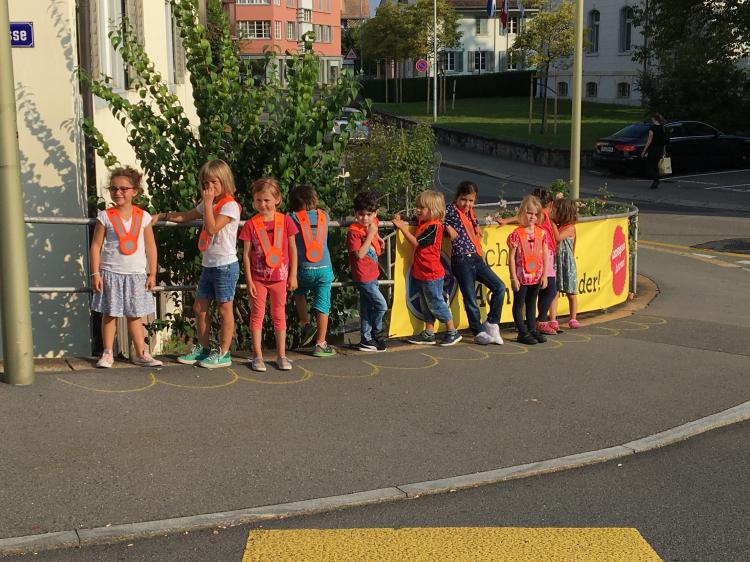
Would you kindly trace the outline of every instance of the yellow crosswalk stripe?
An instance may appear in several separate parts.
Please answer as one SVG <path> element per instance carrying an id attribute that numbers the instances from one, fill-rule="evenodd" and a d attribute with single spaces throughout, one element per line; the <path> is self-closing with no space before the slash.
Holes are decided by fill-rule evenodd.
<path id="1" fill-rule="evenodd" d="M 249 534 L 242 562 L 294 561 L 315 562 L 405 561 L 412 562 L 442 561 L 459 562 L 653 562 L 662 560 L 636 529 L 628 528 L 504 528 L 482 527 L 444 527 L 440 528 L 408 528 L 314 529 L 288 530 L 253 530 Z"/>

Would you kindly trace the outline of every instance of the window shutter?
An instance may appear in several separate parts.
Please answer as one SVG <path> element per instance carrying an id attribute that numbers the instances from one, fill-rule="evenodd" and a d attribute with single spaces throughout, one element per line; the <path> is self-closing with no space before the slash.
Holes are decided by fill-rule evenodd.
<path id="1" fill-rule="evenodd" d="M 141 47 L 145 47 L 144 25 L 143 16 L 143 9 L 142 0 L 126 0 L 125 7 L 125 15 L 132 31 Z M 132 67 L 128 66 L 127 73 L 127 88 L 130 89 L 132 84 L 137 79 L 137 74 Z"/>
<path id="2" fill-rule="evenodd" d="M 96 79 L 101 78 L 100 43 L 103 35 L 106 40 L 106 33 L 102 34 L 100 28 L 98 1 L 94 0 L 89 3 L 90 31 L 91 78 Z"/>
<path id="3" fill-rule="evenodd" d="M 459 72 L 463 72 L 464 68 L 463 62 L 464 60 L 464 52 L 462 51 L 457 51 L 455 55 L 455 59 L 456 71 Z"/>
<path id="4" fill-rule="evenodd" d="M 492 72 L 496 71 L 495 70 L 494 62 L 495 54 L 494 52 L 489 52 L 488 55 L 487 71 Z"/>
<path id="5" fill-rule="evenodd" d="M 175 84 L 184 84 L 186 75 L 186 55 L 182 38 L 180 35 L 179 29 L 173 19 L 174 60 L 175 78 Z"/>

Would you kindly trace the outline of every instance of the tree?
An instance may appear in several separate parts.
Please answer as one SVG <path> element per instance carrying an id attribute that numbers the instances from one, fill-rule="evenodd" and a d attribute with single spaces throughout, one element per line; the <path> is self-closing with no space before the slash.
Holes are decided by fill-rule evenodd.
<path id="1" fill-rule="evenodd" d="M 91 81 L 92 92 L 107 103 L 111 111 L 127 131 L 129 142 L 148 180 L 149 194 L 143 204 L 157 211 L 190 209 L 199 197 L 198 172 L 203 163 L 214 158 L 223 158 L 233 170 L 238 188 L 237 197 L 245 210 L 252 209 L 248 186 L 257 177 L 272 175 L 279 180 L 285 201 L 288 189 L 300 182 L 315 185 L 321 198 L 335 214 L 341 216 L 350 206 L 347 193 L 341 189 L 337 174 L 343 151 L 354 127 L 353 122 L 327 140 L 343 107 L 351 105 L 360 88 L 349 73 L 343 73 L 336 83 L 328 86 L 318 86 L 319 59 L 312 51 L 312 40 L 309 34 L 304 37 L 304 51 L 279 62 L 273 53 L 267 53 L 262 69 L 267 78 L 264 83 L 256 86 L 252 70 L 239 59 L 220 0 L 208 0 L 208 26 L 198 23 L 197 0 L 170 0 L 174 15 L 185 49 L 198 123 L 190 123 L 184 109 L 125 22 L 110 34 L 111 42 L 132 71 L 132 87 L 141 99 L 134 103 L 113 89 L 109 77 Z M 176 285 L 193 284 L 200 267 L 200 258 L 193 234 L 186 229 L 159 229 L 157 233 L 162 269 L 159 280 Z M 119 162 L 101 133 L 90 120 L 83 126 L 98 154 L 109 167 Z M 286 66 L 287 84 L 282 87 L 278 72 L 280 63 Z M 238 340 L 243 336 L 238 322 Z"/>
<path id="2" fill-rule="evenodd" d="M 743 0 L 723 0 L 719 2 L 707 2 L 703 0 L 652 0 L 635 10 L 635 22 L 642 27 L 646 43 L 636 49 L 634 59 L 645 64 L 638 83 L 649 108 L 673 118 L 687 118 L 703 120 L 731 130 L 747 130 L 750 126 L 750 84 L 745 66 L 750 55 L 750 4 Z"/>
<path id="3" fill-rule="evenodd" d="M 548 79 L 551 67 L 565 68 L 569 67 L 569 60 L 574 51 L 574 7 L 572 2 L 566 0 L 560 3 L 555 11 L 543 11 L 536 15 L 529 23 L 525 31 L 517 37 L 510 51 L 521 57 L 531 65 L 542 71 L 543 79 L 542 85 L 543 111 L 541 134 L 546 132 L 547 113 Z"/>

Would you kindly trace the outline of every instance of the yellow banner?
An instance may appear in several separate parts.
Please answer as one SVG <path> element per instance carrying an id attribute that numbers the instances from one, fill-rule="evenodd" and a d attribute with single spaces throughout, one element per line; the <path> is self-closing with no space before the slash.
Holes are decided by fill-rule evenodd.
<path id="1" fill-rule="evenodd" d="M 579 222 L 576 226 L 575 258 L 578 277 L 578 311 L 582 312 L 605 309 L 623 302 L 628 298 L 629 277 L 628 218 L 618 218 Z M 395 337 L 408 336 L 419 332 L 424 328 L 418 295 L 410 281 L 410 272 L 413 254 L 413 248 L 399 231 L 397 238 L 394 277 L 394 294 L 388 336 Z M 505 284 L 507 288 L 501 319 L 502 323 L 513 322 L 511 306 L 513 294 L 510 289 L 507 238 L 516 226 L 485 226 L 482 230 L 482 240 L 485 261 Z M 450 241 L 444 240 L 442 260 L 446 271 L 444 291 L 448 298 L 454 321 L 459 329 L 469 328 L 458 285 L 450 270 Z M 489 296 L 487 288 L 477 284 L 477 302 L 484 319 L 489 307 Z M 562 293 L 558 302 L 558 316 L 566 316 L 569 311 L 567 299 Z M 435 326 L 442 331 L 445 327 Z"/>

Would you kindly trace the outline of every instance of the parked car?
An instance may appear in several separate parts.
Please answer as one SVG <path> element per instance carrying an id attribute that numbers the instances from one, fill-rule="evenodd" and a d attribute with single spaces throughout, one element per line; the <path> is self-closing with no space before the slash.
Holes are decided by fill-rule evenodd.
<path id="1" fill-rule="evenodd" d="M 673 173 L 695 170 L 750 166 L 750 138 L 734 135 L 725 134 L 707 124 L 697 121 L 674 121 L 666 124 L 665 128 L 669 139 L 667 153 L 671 157 Z M 594 161 L 596 165 L 610 169 L 616 172 L 636 174 L 644 172 L 645 162 L 641 155 L 647 139 L 650 123 L 644 122 L 629 125 L 610 136 L 598 139 L 595 144 Z"/>
<path id="2" fill-rule="evenodd" d="M 364 118 L 366 117 L 363 111 L 359 109 L 351 107 L 346 107 L 342 109 L 342 113 L 340 117 L 334 121 L 333 130 L 334 135 L 340 133 L 341 127 L 346 125 L 350 120 L 354 119 L 355 129 L 349 139 L 353 141 L 365 141 L 369 139 L 370 133 L 369 122 Z"/>

